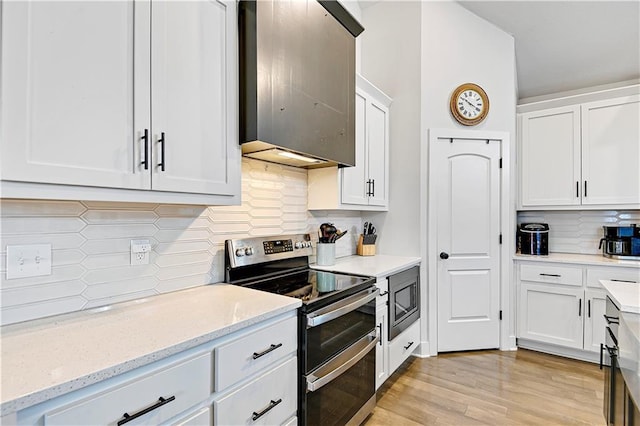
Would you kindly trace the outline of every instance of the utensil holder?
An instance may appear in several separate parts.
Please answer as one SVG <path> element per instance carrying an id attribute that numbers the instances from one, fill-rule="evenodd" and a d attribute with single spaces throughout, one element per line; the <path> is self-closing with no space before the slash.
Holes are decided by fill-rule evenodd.
<path id="1" fill-rule="evenodd" d="M 372 256 L 376 254 L 376 249 L 375 242 L 377 235 L 366 235 L 360 234 L 358 241 L 357 248 L 357 254 L 361 256 Z"/>
<path id="2" fill-rule="evenodd" d="M 331 266 L 335 264 L 335 243 L 322 243 L 318 242 L 316 248 L 316 264 L 320 266 Z"/>

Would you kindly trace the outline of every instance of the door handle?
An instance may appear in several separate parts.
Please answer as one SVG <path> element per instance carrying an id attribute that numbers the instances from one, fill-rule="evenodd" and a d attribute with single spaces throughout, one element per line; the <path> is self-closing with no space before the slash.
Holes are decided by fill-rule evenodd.
<path id="1" fill-rule="evenodd" d="M 445 260 L 449 258 L 449 254 L 445 252 L 441 252 L 439 256 L 441 259 Z"/>
<path id="2" fill-rule="evenodd" d="M 149 161 L 148 157 L 149 153 L 149 131 L 148 129 L 144 129 L 144 133 L 141 139 L 144 140 L 144 160 L 141 161 L 141 165 L 143 165 L 145 170 L 148 170 L 149 166 Z"/>
<path id="3" fill-rule="evenodd" d="M 165 134 L 166 133 L 162 132 L 161 137 L 158 141 L 159 142 L 161 151 L 160 150 L 161 158 L 160 163 L 158 163 L 158 166 L 164 173 L 166 164 L 165 161 Z"/>

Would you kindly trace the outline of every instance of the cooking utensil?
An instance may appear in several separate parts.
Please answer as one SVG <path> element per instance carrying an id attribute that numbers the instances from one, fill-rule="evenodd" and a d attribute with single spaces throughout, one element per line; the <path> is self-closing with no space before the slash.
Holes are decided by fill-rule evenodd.
<path id="1" fill-rule="evenodd" d="M 367 235 L 368 234 L 368 230 L 369 222 L 365 222 L 364 225 L 363 235 Z"/>

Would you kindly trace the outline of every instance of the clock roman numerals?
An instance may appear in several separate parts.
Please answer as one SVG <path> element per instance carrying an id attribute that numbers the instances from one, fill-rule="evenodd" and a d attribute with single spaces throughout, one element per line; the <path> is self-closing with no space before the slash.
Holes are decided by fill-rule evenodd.
<path id="1" fill-rule="evenodd" d="M 477 124 L 484 120 L 488 114 L 489 104 L 488 97 L 481 87 L 472 83 L 466 83 L 461 85 L 455 90 L 450 99 L 450 109 L 453 116 L 460 123 L 468 126 Z"/>

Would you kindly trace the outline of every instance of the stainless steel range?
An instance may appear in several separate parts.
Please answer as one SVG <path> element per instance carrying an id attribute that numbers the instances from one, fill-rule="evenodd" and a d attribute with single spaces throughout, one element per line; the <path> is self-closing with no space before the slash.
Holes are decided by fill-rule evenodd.
<path id="1" fill-rule="evenodd" d="M 299 310 L 298 337 L 299 341 L 298 360 L 299 381 L 298 390 L 298 420 L 300 425 L 333 425 L 360 424 L 375 407 L 375 347 L 379 339 L 376 328 L 375 309 L 375 300 L 378 294 L 374 278 L 319 271 L 310 268 L 308 260 L 313 251 L 309 233 L 279 236 L 229 240 L 225 244 L 225 260 L 226 282 L 301 299 L 303 305 Z"/>

